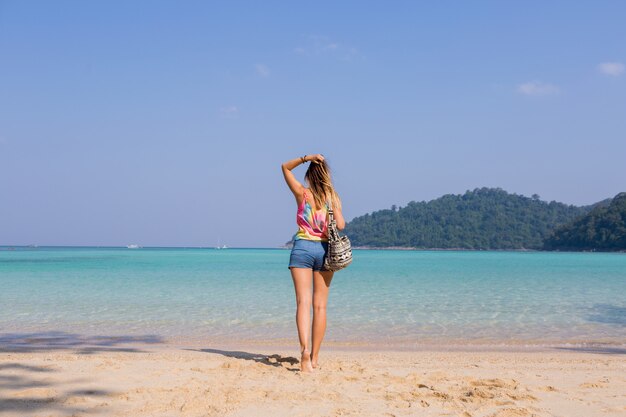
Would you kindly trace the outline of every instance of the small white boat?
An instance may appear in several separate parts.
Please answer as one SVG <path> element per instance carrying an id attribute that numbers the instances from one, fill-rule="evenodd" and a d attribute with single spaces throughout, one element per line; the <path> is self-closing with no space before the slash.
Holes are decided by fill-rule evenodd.
<path id="1" fill-rule="evenodd" d="M 222 244 L 221 239 L 222 238 L 218 238 L 217 247 L 216 245 L 215 249 L 226 249 L 228 248 L 226 244 Z"/>
<path id="2" fill-rule="evenodd" d="M 140 246 L 136 244 L 131 244 L 126 246 L 128 247 L 126 248 L 131 249 L 136 249 L 140 248 Z"/>

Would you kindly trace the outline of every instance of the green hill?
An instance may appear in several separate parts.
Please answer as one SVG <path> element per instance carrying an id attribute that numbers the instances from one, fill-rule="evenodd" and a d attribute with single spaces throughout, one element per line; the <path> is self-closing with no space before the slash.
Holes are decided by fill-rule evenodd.
<path id="1" fill-rule="evenodd" d="M 621 251 L 626 250 L 626 191 L 614 197 L 608 206 L 602 205 L 594 208 L 586 215 L 558 228 L 545 240 L 544 249 L 549 250 L 576 250 Z"/>
<path id="2" fill-rule="evenodd" d="M 435 248 L 450 249 L 541 249 L 545 239 L 553 229 L 589 212 L 592 207 L 578 207 L 561 203 L 541 201 L 536 194 L 531 198 L 515 194 L 511 194 L 499 188 L 479 188 L 461 195 L 446 195 L 428 202 L 411 202 L 405 207 L 378 211 L 355 218 L 346 226 L 346 233 L 350 238 L 354 246 Z"/>

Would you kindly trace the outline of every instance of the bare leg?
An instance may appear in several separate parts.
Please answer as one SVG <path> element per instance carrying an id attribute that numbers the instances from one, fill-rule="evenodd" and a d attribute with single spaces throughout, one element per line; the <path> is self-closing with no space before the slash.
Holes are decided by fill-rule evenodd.
<path id="1" fill-rule="evenodd" d="M 318 360 L 319 352 L 326 329 L 326 311 L 329 289 L 334 272 L 330 271 L 313 271 L 313 309 L 312 342 L 311 362 L 314 369 L 318 366 Z"/>
<path id="2" fill-rule="evenodd" d="M 291 273 L 295 288 L 297 309 L 296 310 L 296 321 L 300 345 L 301 355 L 301 372 L 312 372 L 310 339 L 309 337 L 311 326 L 312 280 L 312 270 L 307 268 L 291 268 Z"/>

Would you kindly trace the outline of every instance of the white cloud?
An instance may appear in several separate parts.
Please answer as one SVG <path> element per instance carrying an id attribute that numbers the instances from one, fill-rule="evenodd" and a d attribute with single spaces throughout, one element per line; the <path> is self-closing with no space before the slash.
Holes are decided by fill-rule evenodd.
<path id="1" fill-rule="evenodd" d="M 533 96 L 541 96 L 558 94 L 560 91 L 558 87 L 552 84 L 539 82 L 540 81 L 532 81 L 521 84 L 517 86 L 517 92 L 524 95 Z"/>
<path id="2" fill-rule="evenodd" d="M 308 56 L 330 56 L 344 60 L 350 60 L 358 55 L 357 49 L 347 44 L 338 42 L 327 36 L 311 35 L 306 38 L 304 43 L 294 48 L 294 52 L 299 55 Z"/>
<path id="3" fill-rule="evenodd" d="M 256 64 L 255 67 L 257 75 L 258 75 L 263 78 L 266 78 L 270 76 L 270 70 L 266 65 L 262 64 Z"/>
<path id="4" fill-rule="evenodd" d="M 231 105 L 220 108 L 219 113 L 220 118 L 227 119 L 234 119 L 238 118 L 239 114 L 239 110 L 237 106 Z"/>
<path id="5" fill-rule="evenodd" d="M 599 72 L 606 75 L 613 76 L 619 76 L 624 73 L 625 69 L 625 65 L 621 63 L 617 62 L 605 62 L 599 64 L 597 68 Z"/>

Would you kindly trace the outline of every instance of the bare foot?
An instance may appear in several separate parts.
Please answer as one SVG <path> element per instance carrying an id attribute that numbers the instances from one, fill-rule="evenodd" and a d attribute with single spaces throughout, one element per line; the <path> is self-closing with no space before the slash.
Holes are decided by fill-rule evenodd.
<path id="1" fill-rule="evenodd" d="M 310 352 L 306 350 L 304 350 L 303 352 L 302 350 L 301 362 L 300 360 L 301 366 L 301 372 L 305 373 L 309 373 L 313 371 L 313 369 L 311 361 Z"/>
<path id="2" fill-rule="evenodd" d="M 319 365 L 317 357 L 315 358 L 311 357 L 311 364 L 313 369 L 318 369 L 319 367 Z"/>

